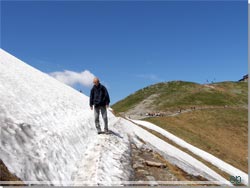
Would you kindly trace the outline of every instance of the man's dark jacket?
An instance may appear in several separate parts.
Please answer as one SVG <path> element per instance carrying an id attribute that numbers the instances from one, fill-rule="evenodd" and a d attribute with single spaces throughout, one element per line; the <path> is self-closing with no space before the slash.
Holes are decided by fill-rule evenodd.
<path id="1" fill-rule="evenodd" d="M 109 105 L 110 101 L 109 95 L 107 90 L 104 86 L 99 83 L 99 85 L 94 85 L 92 89 L 91 88 L 90 97 L 90 106 L 104 106 Z"/>

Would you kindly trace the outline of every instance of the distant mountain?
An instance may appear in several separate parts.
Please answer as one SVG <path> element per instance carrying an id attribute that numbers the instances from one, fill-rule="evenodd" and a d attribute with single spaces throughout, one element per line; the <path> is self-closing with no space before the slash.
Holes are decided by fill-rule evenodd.
<path id="1" fill-rule="evenodd" d="M 243 107 L 247 108 L 248 102 L 248 86 L 247 82 L 223 82 L 208 84 L 199 84 L 191 82 L 179 81 L 173 81 L 169 82 L 164 82 L 152 85 L 139 90 L 122 100 L 115 103 L 112 107 L 116 113 L 124 114 L 128 115 L 137 113 L 137 115 L 144 113 L 160 111 L 167 112 L 176 111 L 180 109 L 183 109 L 195 107 L 221 107 L 225 106 L 238 107 Z"/>

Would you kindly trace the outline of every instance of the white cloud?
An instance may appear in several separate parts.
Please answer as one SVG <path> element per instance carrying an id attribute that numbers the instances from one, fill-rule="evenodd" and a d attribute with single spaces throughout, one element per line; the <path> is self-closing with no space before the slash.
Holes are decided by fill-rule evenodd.
<path id="1" fill-rule="evenodd" d="M 90 72 L 91 71 L 86 70 L 82 72 L 79 73 L 77 72 L 66 70 L 62 72 L 55 72 L 49 73 L 49 75 L 62 82 L 68 85 L 73 86 L 75 84 L 79 84 L 83 86 L 88 87 L 92 86 L 93 78 L 96 76 Z"/>

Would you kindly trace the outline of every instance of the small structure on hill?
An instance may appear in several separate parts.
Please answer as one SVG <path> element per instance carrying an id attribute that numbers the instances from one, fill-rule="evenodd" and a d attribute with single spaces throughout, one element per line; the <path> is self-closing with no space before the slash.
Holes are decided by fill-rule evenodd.
<path id="1" fill-rule="evenodd" d="M 247 82 L 248 80 L 248 74 L 246 75 L 244 75 L 242 79 L 239 80 L 239 82 Z"/>

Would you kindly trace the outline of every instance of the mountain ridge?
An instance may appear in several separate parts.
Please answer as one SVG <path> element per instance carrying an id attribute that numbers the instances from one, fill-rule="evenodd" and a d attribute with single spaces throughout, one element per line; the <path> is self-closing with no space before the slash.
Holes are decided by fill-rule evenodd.
<path id="1" fill-rule="evenodd" d="M 182 81 L 171 81 L 169 82 L 162 82 L 152 85 L 143 88 L 137 91 L 123 99 L 112 105 L 112 107 L 116 113 L 120 113 L 122 115 L 135 115 L 139 116 L 146 113 L 158 111 L 173 111 L 178 111 L 181 109 L 185 109 L 193 107 L 215 106 L 220 107 L 228 106 L 239 107 L 247 107 L 248 103 L 247 97 L 248 87 L 247 82 L 235 82 L 229 81 L 207 84 L 200 84 L 192 82 Z M 135 107 L 139 106 L 139 108 Z"/>

